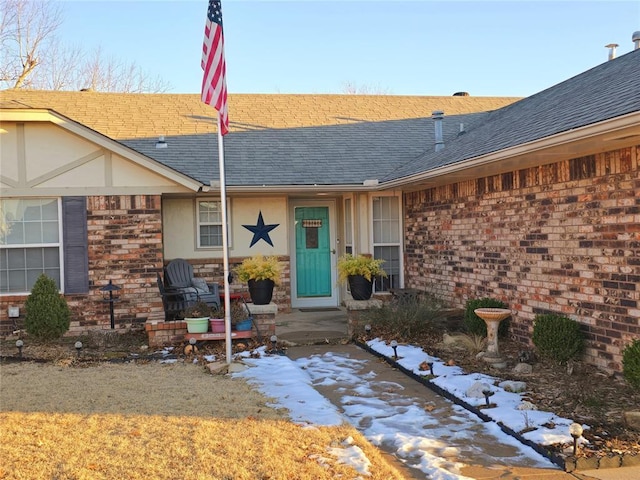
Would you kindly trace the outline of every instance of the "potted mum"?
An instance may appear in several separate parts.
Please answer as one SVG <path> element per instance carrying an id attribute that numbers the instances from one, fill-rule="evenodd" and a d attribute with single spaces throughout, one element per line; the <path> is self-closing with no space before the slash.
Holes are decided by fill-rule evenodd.
<path id="1" fill-rule="evenodd" d="M 247 258 L 234 270 L 240 281 L 248 283 L 249 292 L 253 303 L 257 305 L 265 305 L 270 303 L 272 298 L 274 285 L 279 284 L 282 270 L 282 266 L 277 256 L 266 256 L 259 254 Z"/>
<path id="2" fill-rule="evenodd" d="M 375 277 L 386 277 L 387 275 L 382 267 L 383 259 L 375 259 L 367 255 L 359 255 L 345 254 L 338 259 L 337 267 L 338 271 L 338 279 L 342 282 L 348 282 L 351 294 L 354 300 L 368 300 L 371 296 Z"/>

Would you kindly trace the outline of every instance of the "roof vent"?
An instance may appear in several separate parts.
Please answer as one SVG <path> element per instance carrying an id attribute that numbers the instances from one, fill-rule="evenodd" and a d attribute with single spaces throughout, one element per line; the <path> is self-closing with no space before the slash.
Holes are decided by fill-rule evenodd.
<path id="1" fill-rule="evenodd" d="M 456 92 L 452 95 L 455 96 L 469 96 L 469 93 L 467 92 L 462 91 L 460 92 Z"/>
<path id="2" fill-rule="evenodd" d="M 608 60 L 612 60 L 616 58 L 616 48 L 620 45 L 613 43 L 606 45 L 605 48 L 609 48 Z"/>
<path id="3" fill-rule="evenodd" d="M 166 149 L 168 146 L 167 142 L 165 141 L 165 137 L 163 136 L 159 136 L 158 140 L 155 145 L 156 149 Z"/>
<path id="4" fill-rule="evenodd" d="M 442 111 L 432 111 L 432 118 L 434 121 L 435 143 L 435 151 L 438 152 L 444 148 L 443 131 L 443 125 L 442 127 L 443 122 L 444 112 Z"/>
<path id="5" fill-rule="evenodd" d="M 632 35 L 632 40 L 634 43 L 634 49 L 640 49 L 640 31 L 635 31 Z"/>

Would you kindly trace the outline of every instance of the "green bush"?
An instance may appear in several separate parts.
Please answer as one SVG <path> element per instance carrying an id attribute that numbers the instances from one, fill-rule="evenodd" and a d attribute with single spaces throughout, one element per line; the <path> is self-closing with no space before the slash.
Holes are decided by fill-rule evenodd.
<path id="1" fill-rule="evenodd" d="M 25 303 L 25 328 L 28 334 L 42 340 L 49 340 L 59 338 L 69 329 L 70 323 L 70 311 L 65 299 L 59 294 L 57 285 L 54 280 L 42 273 L 36 281 Z"/>
<path id="2" fill-rule="evenodd" d="M 540 314 L 535 317 L 534 321 L 532 341 L 541 355 L 563 364 L 569 360 L 577 357 L 582 353 L 584 346 L 584 339 L 578 322 L 567 317 L 554 314 Z"/>
<path id="3" fill-rule="evenodd" d="M 623 357 L 622 361 L 623 365 L 623 376 L 628 383 L 635 389 L 640 390 L 640 339 L 636 339 L 623 350 Z"/>
<path id="4" fill-rule="evenodd" d="M 474 311 L 479 308 L 508 308 L 508 306 L 503 302 L 499 300 L 485 297 L 480 299 L 471 299 L 466 302 L 465 309 L 464 319 L 463 323 L 465 331 L 472 335 L 478 335 L 483 337 L 487 337 L 487 327 L 485 321 L 476 315 Z M 505 319 L 504 321 L 500 322 L 498 330 L 498 336 L 504 338 L 507 336 L 509 327 L 509 319 Z"/>

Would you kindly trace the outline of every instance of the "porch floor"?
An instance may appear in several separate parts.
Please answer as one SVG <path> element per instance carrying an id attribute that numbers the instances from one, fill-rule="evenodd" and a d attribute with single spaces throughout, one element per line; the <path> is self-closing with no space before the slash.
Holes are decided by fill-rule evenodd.
<path id="1" fill-rule="evenodd" d="M 337 343 L 348 338 L 347 310 L 343 307 L 337 309 L 329 310 L 318 309 L 315 311 L 292 309 L 290 313 L 278 313 L 276 317 L 276 334 L 279 341 L 285 341 L 291 344 L 300 344 Z"/>

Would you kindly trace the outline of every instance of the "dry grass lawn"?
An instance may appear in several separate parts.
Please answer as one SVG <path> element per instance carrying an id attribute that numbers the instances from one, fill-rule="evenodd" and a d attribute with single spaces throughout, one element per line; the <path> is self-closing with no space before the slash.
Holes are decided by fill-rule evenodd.
<path id="1" fill-rule="evenodd" d="M 129 479 L 304 480 L 371 478 L 383 480 L 400 479 L 404 477 L 351 426 L 312 428 L 299 426 L 286 420 L 286 413 L 267 406 L 268 400 L 239 379 L 211 375 L 200 366 L 187 363 L 161 364 L 156 362 L 121 364 L 100 363 L 82 367 L 72 361 L 53 363 L 2 363 L 0 369 L 0 479 Z M 343 464 L 330 451 L 351 437 L 354 447 L 359 447 L 370 462 L 369 475 L 362 475 L 351 466 Z"/>

